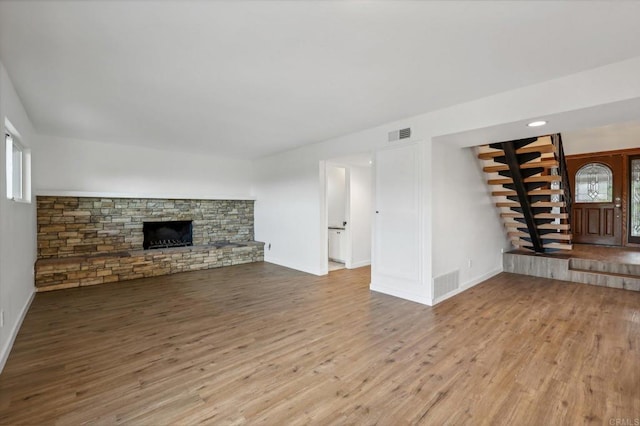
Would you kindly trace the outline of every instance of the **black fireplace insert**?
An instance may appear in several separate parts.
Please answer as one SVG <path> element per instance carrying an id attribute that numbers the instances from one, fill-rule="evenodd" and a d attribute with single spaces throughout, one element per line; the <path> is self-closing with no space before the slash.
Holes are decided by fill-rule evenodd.
<path id="1" fill-rule="evenodd" d="M 161 222 L 143 222 L 143 232 L 144 236 L 143 245 L 143 249 L 155 249 L 173 247 L 193 246 L 192 227 L 192 221 L 163 221 Z"/>

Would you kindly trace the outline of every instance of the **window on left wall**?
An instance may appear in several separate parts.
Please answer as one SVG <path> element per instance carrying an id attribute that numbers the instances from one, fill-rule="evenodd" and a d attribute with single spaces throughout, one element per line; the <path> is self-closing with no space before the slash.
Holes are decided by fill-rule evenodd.
<path id="1" fill-rule="evenodd" d="M 30 180 L 28 174 L 30 156 L 28 150 L 26 150 L 17 137 L 9 132 L 5 132 L 6 158 L 6 166 L 7 198 L 19 202 L 29 202 L 30 198 L 28 185 Z"/>

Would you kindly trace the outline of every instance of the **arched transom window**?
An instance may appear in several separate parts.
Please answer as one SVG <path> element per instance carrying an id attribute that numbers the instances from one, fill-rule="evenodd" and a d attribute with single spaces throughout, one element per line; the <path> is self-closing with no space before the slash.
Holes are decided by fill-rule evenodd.
<path id="1" fill-rule="evenodd" d="M 588 163 L 578 170 L 575 177 L 576 186 L 575 203 L 604 203 L 613 201 L 613 174 L 611 169 L 606 165 L 599 163 Z"/>

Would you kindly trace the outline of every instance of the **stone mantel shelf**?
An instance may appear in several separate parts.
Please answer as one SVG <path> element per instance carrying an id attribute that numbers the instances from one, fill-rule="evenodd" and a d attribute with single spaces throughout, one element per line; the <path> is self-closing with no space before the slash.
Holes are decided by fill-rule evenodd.
<path id="1" fill-rule="evenodd" d="M 163 199 L 186 200 L 244 200 L 255 201 L 257 197 L 251 196 L 229 195 L 203 195 L 179 196 L 167 194 L 158 194 L 128 193 L 98 192 L 72 191 L 64 190 L 35 190 L 35 196 L 57 196 L 80 197 L 103 198 L 120 198 L 143 199 Z"/>

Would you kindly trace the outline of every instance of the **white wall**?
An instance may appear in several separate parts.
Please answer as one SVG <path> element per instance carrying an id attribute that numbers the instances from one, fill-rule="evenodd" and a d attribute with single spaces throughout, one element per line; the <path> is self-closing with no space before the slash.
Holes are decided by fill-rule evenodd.
<path id="1" fill-rule="evenodd" d="M 365 266 L 371 264 L 371 250 L 373 203 L 373 190 L 372 171 L 371 167 L 367 167 L 349 166 L 349 214 L 348 223 L 351 239 L 351 262 L 350 267 L 355 268 Z"/>
<path id="2" fill-rule="evenodd" d="M 34 204 L 14 202 L 6 198 L 6 164 L 3 131 L 2 144 L 0 151 L 0 308 L 4 313 L 4 326 L 0 328 L 0 372 L 4 365 L 22 320 L 34 293 L 33 269 L 36 256 L 36 217 Z M 6 117 L 20 134 L 20 142 L 27 148 L 31 147 L 33 136 L 32 126 L 17 95 L 4 66 L 0 62 L 0 118 L 3 126 Z"/>
<path id="3" fill-rule="evenodd" d="M 231 159 L 186 152 L 172 152 L 145 148 L 85 141 L 80 141 L 40 135 L 36 141 L 34 151 L 38 152 L 34 159 L 33 185 L 35 194 L 69 195 L 67 193 L 108 194 L 125 196 L 193 198 L 251 198 L 251 161 Z"/>
<path id="4" fill-rule="evenodd" d="M 468 259 L 482 259 L 486 250 L 486 242 L 473 235 L 456 234 L 457 245 L 440 244 L 450 237 L 452 231 L 440 223 L 450 206 L 458 203 L 458 190 L 465 192 L 468 181 L 456 181 L 445 191 L 439 186 L 442 179 L 446 179 L 464 165 L 453 164 L 455 155 L 445 163 L 432 152 L 432 140 L 452 134 L 475 131 L 493 126 L 497 129 L 492 134 L 495 140 L 474 137 L 475 145 L 536 135 L 526 124 L 530 119 L 545 118 L 551 121 L 544 133 L 563 132 L 566 125 L 576 126 L 590 112 L 597 111 L 601 121 L 598 125 L 620 121 L 620 115 L 640 105 L 640 57 L 481 99 L 430 113 L 405 119 L 255 161 L 256 239 L 267 242 L 277 241 L 272 250 L 266 252 L 265 260 L 313 273 L 321 273 L 322 247 L 327 244 L 321 239 L 320 222 L 320 209 L 322 194 L 318 166 L 320 161 L 356 153 L 372 151 L 388 145 L 387 132 L 406 127 L 412 127 L 412 140 L 421 141 L 425 146 L 423 191 L 424 197 L 424 214 L 429 224 L 424 230 L 425 254 L 423 261 L 425 286 L 430 286 L 434 273 L 463 263 Z M 465 282 L 472 282 L 494 272 L 495 260 L 488 259 L 485 265 L 478 264 L 465 273 Z M 497 217 L 487 227 L 498 227 Z M 447 143 L 456 143 L 458 136 L 448 139 Z M 624 110 L 615 110 L 614 106 L 624 104 Z M 432 260 L 438 262 L 436 270 L 431 266 Z M 509 128 L 501 129 L 504 124 L 509 124 Z M 437 196 L 437 203 L 430 198 Z M 500 245 L 496 240 L 494 249 Z M 434 188 L 440 192 L 432 194 Z"/>
<path id="5" fill-rule="evenodd" d="M 640 147 L 640 122 L 633 121 L 594 128 L 585 129 L 569 132 L 564 132 L 562 135 L 564 150 L 566 155 L 579 154 L 594 152 L 635 148 Z"/>
<path id="6" fill-rule="evenodd" d="M 435 277 L 458 270 L 461 287 L 468 287 L 486 276 L 490 276 L 502 270 L 502 249 L 510 249 L 510 245 L 498 211 L 490 194 L 491 188 L 487 185 L 480 161 L 476 157 L 475 148 L 462 148 L 450 143 L 436 142 L 432 145 L 434 159 L 432 173 L 440 179 L 434 179 L 432 187 L 433 217 L 434 230 L 432 239 L 433 251 L 432 276 Z"/>
<path id="7" fill-rule="evenodd" d="M 342 227 L 344 222 L 346 221 L 346 179 L 345 181 L 346 170 L 344 167 L 334 166 L 327 166 L 327 194 L 328 216 L 328 227 Z"/>
<path id="8" fill-rule="evenodd" d="M 256 196 L 255 211 L 255 230 L 256 240 L 265 242 L 265 261 L 311 273 L 319 274 L 327 269 L 326 233 L 320 227 L 321 210 L 318 189 L 320 185 L 324 188 L 325 175 L 319 173 L 325 169 L 312 157 L 298 156 L 299 150 L 285 152 L 273 158 L 266 158 L 254 164 L 254 192 Z"/>

